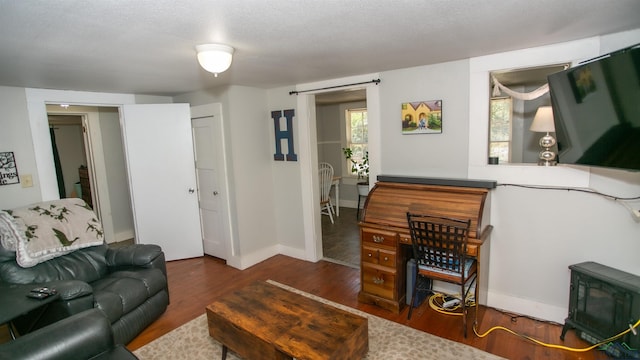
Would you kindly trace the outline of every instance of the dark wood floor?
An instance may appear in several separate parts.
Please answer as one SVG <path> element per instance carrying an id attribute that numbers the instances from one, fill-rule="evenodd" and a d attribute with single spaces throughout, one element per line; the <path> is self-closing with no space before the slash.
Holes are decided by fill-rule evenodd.
<path id="1" fill-rule="evenodd" d="M 407 307 L 398 315 L 370 305 L 358 303 L 357 296 L 360 286 L 360 271 L 355 268 L 324 261 L 313 263 L 278 255 L 243 271 L 237 270 L 212 257 L 207 257 L 168 262 L 168 268 L 171 303 L 164 314 L 128 345 L 129 349 L 134 350 L 204 313 L 205 306 L 220 296 L 258 280 L 270 279 L 348 306 L 445 338 L 460 342 L 509 359 L 607 359 L 602 351 L 592 350 L 585 353 L 579 353 L 544 347 L 502 331 L 496 331 L 481 339 L 471 333 L 467 339 L 463 338 L 460 318 L 437 313 L 424 304 L 415 310 L 411 320 L 407 321 Z M 559 339 L 561 325 L 548 323 L 502 313 L 493 309 L 481 307 L 479 313 L 479 331 L 483 332 L 494 326 L 503 326 L 541 341 L 566 346 L 582 348 L 589 345 L 577 337 L 574 331 L 569 331 L 563 343 Z"/>
<path id="2" fill-rule="evenodd" d="M 331 222 L 328 216 L 323 215 L 321 219 L 322 229 L 322 238 L 323 254 L 325 259 L 329 259 L 355 267 L 359 267 L 360 263 L 360 235 L 357 216 L 357 209 L 354 208 L 340 207 L 340 216 L 334 216 L 334 223 Z"/>

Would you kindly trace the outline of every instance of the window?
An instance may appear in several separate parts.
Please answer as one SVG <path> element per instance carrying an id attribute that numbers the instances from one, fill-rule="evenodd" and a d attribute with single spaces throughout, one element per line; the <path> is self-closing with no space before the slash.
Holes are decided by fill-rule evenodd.
<path id="1" fill-rule="evenodd" d="M 499 163 L 509 163 L 511 156 L 512 126 L 512 99 L 508 97 L 506 98 L 493 98 L 490 100 L 489 139 L 489 157 L 499 157 Z"/>
<path id="2" fill-rule="evenodd" d="M 362 162 L 368 150 L 368 132 L 367 109 L 348 109 L 346 112 L 346 147 L 351 149 L 353 152 L 352 159 L 358 163 Z M 358 175 L 352 169 L 349 162 L 347 162 L 347 173 L 354 175 Z"/>

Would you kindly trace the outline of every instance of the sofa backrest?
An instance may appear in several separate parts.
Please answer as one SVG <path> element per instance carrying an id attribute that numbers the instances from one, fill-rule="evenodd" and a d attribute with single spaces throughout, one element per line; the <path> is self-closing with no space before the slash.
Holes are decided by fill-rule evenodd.
<path id="1" fill-rule="evenodd" d="M 108 271 L 105 256 L 107 249 L 107 245 L 100 245 L 77 250 L 71 253 L 48 260 L 32 267 L 24 268 L 19 266 L 15 259 L 15 255 L 11 258 L 10 253 L 5 250 L 0 250 L 0 280 L 4 282 L 25 284 L 32 283 L 41 283 L 59 280 L 79 280 L 90 283 L 104 276 Z"/>

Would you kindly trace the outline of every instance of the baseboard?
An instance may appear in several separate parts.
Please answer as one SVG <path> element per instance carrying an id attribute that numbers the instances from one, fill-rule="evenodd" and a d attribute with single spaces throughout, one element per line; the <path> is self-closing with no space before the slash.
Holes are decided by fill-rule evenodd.
<path id="1" fill-rule="evenodd" d="M 341 198 L 340 203 L 340 207 L 343 207 L 356 209 L 357 207 L 357 201 L 349 200 L 342 200 Z M 364 201 L 362 201 L 361 203 L 361 207 L 363 205 Z"/>
<path id="2" fill-rule="evenodd" d="M 235 257 L 232 259 L 227 259 L 227 264 L 238 269 L 243 270 L 274 256 L 280 254 L 302 260 L 307 260 L 305 250 L 285 246 L 278 244 L 279 245 L 270 246 L 240 257 Z"/>
<path id="3" fill-rule="evenodd" d="M 555 323 L 563 324 L 568 312 L 568 307 L 560 307 L 542 303 L 531 300 L 511 296 L 495 292 L 489 291 L 487 299 L 487 305 L 493 308 L 523 315 L 539 320 L 557 322 Z"/>
<path id="4" fill-rule="evenodd" d="M 279 245 L 272 246 L 255 251 L 249 254 L 243 255 L 239 257 L 239 261 L 234 261 L 238 269 L 243 270 L 261 262 L 269 258 L 279 254 Z"/>

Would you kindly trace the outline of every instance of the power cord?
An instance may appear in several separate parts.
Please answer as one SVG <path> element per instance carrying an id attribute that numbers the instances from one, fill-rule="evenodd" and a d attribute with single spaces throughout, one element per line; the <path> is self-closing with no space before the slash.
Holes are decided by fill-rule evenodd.
<path id="1" fill-rule="evenodd" d="M 496 185 L 500 186 L 505 186 L 525 188 L 529 189 L 550 190 L 573 191 L 591 194 L 603 197 L 612 200 L 626 208 L 631 214 L 636 222 L 640 222 L 640 210 L 634 208 L 627 203 L 630 202 L 634 202 L 640 200 L 640 196 L 628 197 L 621 197 L 599 192 L 595 190 L 582 188 L 562 187 L 539 186 L 533 185 L 526 185 L 518 184 L 505 183 Z"/>
<path id="2" fill-rule="evenodd" d="M 440 313 L 448 315 L 457 316 L 462 316 L 463 314 L 457 311 L 462 308 L 460 301 L 455 305 L 449 307 L 445 307 L 444 304 L 453 299 L 459 299 L 462 297 L 459 295 L 449 295 L 442 293 L 438 293 L 434 292 L 432 296 L 429 297 L 429 304 L 430 308 Z M 472 307 L 475 306 L 475 303 L 473 295 L 469 294 L 465 300 L 468 307 Z"/>
<path id="3" fill-rule="evenodd" d="M 601 196 L 612 200 L 619 201 L 627 201 L 640 200 L 640 196 L 630 197 L 621 197 L 599 192 L 595 190 L 583 188 L 565 187 L 538 186 L 534 185 L 529 185 L 506 183 L 501 183 L 496 186 L 504 186 L 517 187 L 531 189 L 551 190 L 562 191 L 572 191 L 586 193 Z"/>
<path id="4" fill-rule="evenodd" d="M 630 325 L 629 328 L 623 331 L 618 334 L 603 340 L 601 342 L 585 348 L 573 348 L 561 345 L 546 343 L 526 335 L 519 334 L 503 326 L 496 326 L 491 328 L 482 334 L 477 331 L 477 321 L 474 321 L 473 330 L 476 336 L 480 338 L 484 338 L 494 331 L 501 330 L 532 342 L 539 345 L 551 348 L 565 350 L 575 352 L 586 352 L 602 346 L 605 351 L 610 347 L 614 346 L 613 341 L 625 335 L 630 332 L 636 333 L 636 329 L 640 324 L 640 319 L 634 325 Z M 429 307 L 439 313 L 455 316 L 462 316 L 463 314 L 457 311 L 461 308 L 460 302 L 454 306 L 445 308 L 443 305 L 450 299 L 460 299 L 461 295 L 450 295 L 442 293 L 434 293 L 429 298 Z M 465 301 L 469 307 L 475 306 L 475 301 L 471 293 Z M 636 349 L 632 349 L 625 344 L 620 345 L 629 351 L 636 351 Z"/>
<path id="5" fill-rule="evenodd" d="M 496 330 L 502 330 L 535 343 L 546 347 L 565 350 L 575 352 L 585 352 L 601 346 L 611 346 L 611 342 L 623 336 L 632 331 L 635 333 L 638 326 L 640 326 L 640 319 L 635 324 L 631 326 L 627 329 L 618 334 L 603 340 L 600 342 L 591 346 L 584 348 L 573 348 L 561 345 L 551 344 L 543 342 L 526 335 L 519 334 L 507 328 L 500 326 L 496 326 L 491 328 L 482 334 L 478 333 L 476 326 L 478 325 L 475 321 L 473 327 L 474 332 L 477 336 L 481 338 L 485 337 L 492 332 Z"/>

